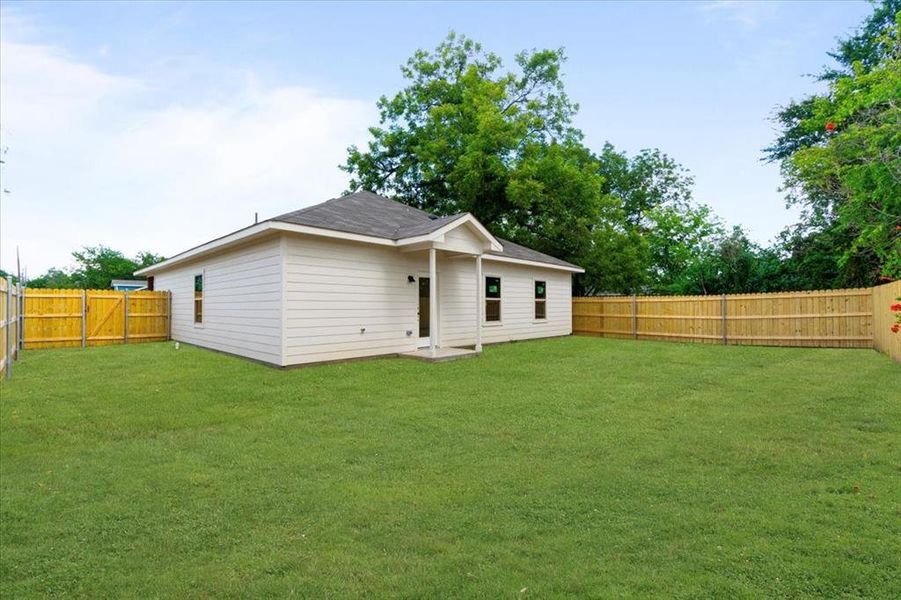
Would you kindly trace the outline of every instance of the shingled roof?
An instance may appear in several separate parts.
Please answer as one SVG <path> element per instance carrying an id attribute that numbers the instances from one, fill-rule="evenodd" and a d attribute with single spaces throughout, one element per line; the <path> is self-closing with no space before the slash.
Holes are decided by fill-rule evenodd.
<path id="1" fill-rule="evenodd" d="M 437 216 L 368 191 L 362 191 L 329 200 L 323 203 L 274 217 L 272 221 L 282 222 L 394 240 L 429 234 L 462 217 L 465 213 L 442 217 Z M 503 247 L 503 251 L 489 251 L 487 254 L 574 268 L 580 267 L 548 255 L 508 241 L 497 238 Z"/>

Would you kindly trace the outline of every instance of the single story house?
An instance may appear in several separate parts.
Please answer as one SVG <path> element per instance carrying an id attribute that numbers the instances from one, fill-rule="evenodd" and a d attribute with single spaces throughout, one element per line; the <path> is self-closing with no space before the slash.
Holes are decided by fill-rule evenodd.
<path id="1" fill-rule="evenodd" d="M 136 291 L 145 290 L 147 287 L 147 282 L 144 280 L 134 280 L 112 279 L 110 286 L 113 290 L 120 291 Z"/>
<path id="2" fill-rule="evenodd" d="M 370 192 L 358 192 L 263 221 L 201 245 L 137 272 L 147 277 L 150 289 L 171 291 L 172 339 L 281 366 L 404 353 L 438 356 L 466 346 L 480 353 L 482 344 L 571 334 L 571 277 L 583 268 L 494 236 L 470 213 L 439 217 Z"/>

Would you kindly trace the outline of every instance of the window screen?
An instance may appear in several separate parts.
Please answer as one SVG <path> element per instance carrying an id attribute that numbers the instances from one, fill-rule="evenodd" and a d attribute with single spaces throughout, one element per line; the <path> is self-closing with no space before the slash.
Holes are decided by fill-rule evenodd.
<path id="1" fill-rule="evenodd" d="M 498 277 L 485 277 L 485 320 L 489 322 L 497 322 L 501 320 L 501 279 Z"/>
<path id="2" fill-rule="evenodd" d="M 534 319 L 546 319 L 546 297 L 547 293 L 545 281 L 535 281 L 534 286 Z"/>
<path id="3" fill-rule="evenodd" d="M 203 274 L 195 275 L 194 280 L 194 323 L 202 323 L 203 295 Z"/>

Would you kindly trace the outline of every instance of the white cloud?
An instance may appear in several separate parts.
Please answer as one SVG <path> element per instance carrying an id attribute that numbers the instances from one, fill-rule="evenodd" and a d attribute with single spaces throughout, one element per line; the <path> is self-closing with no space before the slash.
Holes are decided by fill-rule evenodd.
<path id="1" fill-rule="evenodd" d="M 737 23 L 748 29 L 755 29 L 764 22 L 774 18 L 779 9 L 779 3 L 774 1 L 740 0 L 714 0 L 701 5 L 701 10 L 708 15 L 710 20 L 716 20 L 720 19 Z"/>
<path id="2" fill-rule="evenodd" d="M 13 193 L 4 195 L 0 260 L 7 270 L 13 265 L 18 244 L 30 275 L 70 263 L 70 252 L 83 245 L 103 243 L 133 255 L 142 249 L 171 254 L 251 223 L 255 211 L 263 218 L 333 197 L 344 189 L 348 177 L 337 169 L 349 144 L 366 142 L 366 127 L 376 119 L 373 103 L 333 97 L 308 88 L 292 86 L 274 87 L 257 84 L 252 76 L 227 84 L 233 92 L 215 101 L 160 102 L 158 91 L 166 86 L 166 81 L 148 81 L 116 75 L 71 57 L 57 47 L 4 40 L 0 43 L 0 122 L 2 145 L 8 147 L 2 185 Z"/>

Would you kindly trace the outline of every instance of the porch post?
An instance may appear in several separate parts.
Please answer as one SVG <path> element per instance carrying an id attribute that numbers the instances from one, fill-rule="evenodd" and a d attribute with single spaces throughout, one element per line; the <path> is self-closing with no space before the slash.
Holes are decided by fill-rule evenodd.
<path id="1" fill-rule="evenodd" d="M 482 312 L 483 308 L 482 295 L 483 280 L 482 273 L 482 256 L 480 254 L 476 256 L 476 314 L 476 325 L 475 348 L 476 352 L 482 352 Z"/>
<path id="2" fill-rule="evenodd" d="M 436 249 L 432 246 L 429 251 L 429 343 L 431 353 L 435 354 L 438 343 L 438 309 L 436 269 Z"/>

